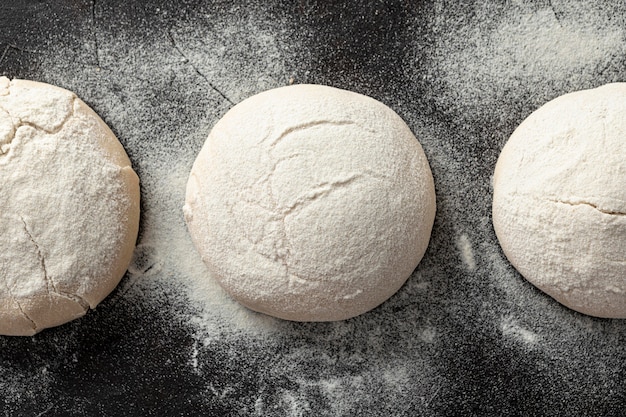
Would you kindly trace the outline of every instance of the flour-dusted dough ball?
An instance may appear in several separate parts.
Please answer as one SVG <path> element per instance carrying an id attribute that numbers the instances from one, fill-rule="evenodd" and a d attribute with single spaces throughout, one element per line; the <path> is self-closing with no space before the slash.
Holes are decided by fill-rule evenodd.
<path id="1" fill-rule="evenodd" d="M 493 221 L 497 236 L 508 259 L 525 278 L 564 305 L 580 312 L 599 317 L 626 318 L 626 82 L 564 95 L 549 102 L 529 116 L 515 131 L 502 151 L 496 166 L 494 178 Z"/>
<path id="2" fill-rule="evenodd" d="M 45 328 L 59 325 L 83 315 L 105 298 L 121 279 L 130 261 L 138 230 L 139 206 L 139 181 L 123 148 L 109 128 L 88 106 L 69 91 L 43 83 L 0 77 L 0 174 L 2 178 L 0 200 L 0 335 L 31 335 Z"/>
<path id="3" fill-rule="evenodd" d="M 372 309 L 390 297 L 402 286 L 420 261 L 427 247 L 435 215 L 435 195 L 432 175 L 422 148 L 405 123 L 390 109 L 376 100 L 356 93 L 319 85 L 297 85 L 270 90 L 247 99 L 230 110 L 214 127 L 194 164 L 188 183 L 184 213 L 193 241 L 211 273 L 231 296 L 252 310 L 294 321 L 329 321 L 347 319 Z"/>

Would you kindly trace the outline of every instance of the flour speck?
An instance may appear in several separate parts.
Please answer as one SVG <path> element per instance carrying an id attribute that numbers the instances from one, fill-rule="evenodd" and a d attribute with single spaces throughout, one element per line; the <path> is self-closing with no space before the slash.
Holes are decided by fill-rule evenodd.
<path id="1" fill-rule="evenodd" d="M 460 252 L 461 258 L 463 262 L 469 271 L 474 271 L 476 268 L 476 263 L 473 252 L 471 243 L 467 234 L 461 234 L 457 240 L 457 246 Z"/>
<path id="2" fill-rule="evenodd" d="M 538 334 L 523 327 L 512 317 L 508 316 L 503 317 L 500 323 L 500 330 L 505 337 L 511 338 L 511 339 L 529 346 L 533 346 L 539 342 L 541 338 Z"/>

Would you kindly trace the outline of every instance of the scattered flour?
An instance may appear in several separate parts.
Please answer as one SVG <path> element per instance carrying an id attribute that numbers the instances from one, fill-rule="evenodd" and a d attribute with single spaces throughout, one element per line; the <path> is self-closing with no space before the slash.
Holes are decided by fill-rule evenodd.
<path id="1" fill-rule="evenodd" d="M 520 342 L 528 346 L 533 346 L 537 344 L 541 339 L 541 338 L 538 334 L 523 327 L 511 316 L 503 317 L 500 323 L 500 330 L 505 337 L 510 338 L 518 342 Z"/>
<path id="2" fill-rule="evenodd" d="M 202 77 L 216 87 L 231 104 L 235 104 L 259 92 L 286 85 L 292 75 L 286 73 L 285 59 L 282 42 L 277 38 L 277 34 L 285 36 L 285 29 L 279 29 L 279 22 L 273 28 L 257 26 L 251 15 L 242 8 L 234 11 L 243 15 L 236 20 L 220 20 L 210 25 L 189 25 L 174 27 L 169 34 L 174 46 L 183 58 L 183 62 L 193 66 Z"/>
<path id="3" fill-rule="evenodd" d="M 457 246 L 460 252 L 461 258 L 463 262 L 469 271 L 474 271 L 476 268 L 476 263 L 473 252 L 471 243 L 467 234 L 463 233 L 458 237 L 457 242 Z"/>
<path id="4" fill-rule="evenodd" d="M 432 343 L 435 341 L 437 336 L 437 332 L 435 328 L 431 327 L 426 327 L 420 331 L 419 336 L 420 340 L 427 343 Z"/>
<path id="5" fill-rule="evenodd" d="M 355 374 L 344 374 L 340 371 L 336 372 L 336 376 L 308 378 L 302 376 L 293 378 L 294 385 L 291 389 L 281 387 L 278 399 L 268 391 L 261 390 L 254 404 L 254 416 L 268 416 L 281 415 L 282 411 L 289 410 L 289 416 L 309 415 L 316 403 L 311 403 L 312 398 L 320 397 L 325 399 L 323 409 L 315 408 L 315 411 L 324 415 L 365 415 L 371 410 L 376 397 L 386 398 L 386 402 L 382 407 L 382 412 L 387 412 L 391 415 L 408 415 L 416 410 L 426 408 L 430 399 L 436 394 L 436 386 L 426 390 L 428 397 L 411 396 L 412 387 L 415 383 L 415 376 L 410 373 L 405 365 L 401 363 L 391 363 L 381 368 L 377 365 L 370 369 L 364 369 L 360 372 Z M 382 405 L 378 404 L 375 408 L 380 411 Z"/>
<path id="6" fill-rule="evenodd" d="M 40 399 L 42 394 L 46 394 L 52 391 L 53 382 L 54 378 L 50 376 L 45 366 L 38 369 L 31 373 L 23 372 L 17 372 L 11 367 L 5 367 L 0 364 L 0 374 L 3 376 L 0 380 L 0 392 L 2 392 L 2 399 L 0 403 L 8 406 L 12 404 L 29 403 L 35 403 Z M 23 387 L 38 386 L 40 391 L 36 392 Z"/>
<path id="7" fill-rule="evenodd" d="M 618 19 L 611 19 L 611 12 L 599 4 L 577 1 L 561 4 L 557 1 L 540 6 L 528 1 L 518 0 L 510 7 L 490 2 L 479 2 L 469 7 L 474 8 L 472 22 L 466 21 L 467 13 L 457 16 L 460 10 L 443 2 L 437 2 L 433 30 L 437 36 L 432 57 L 433 64 L 427 77 L 435 83 L 441 82 L 442 89 L 434 100 L 438 102 L 443 112 L 453 112 L 456 117 L 469 122 L 482 119 L 502 122 L 508 113 L 499 111 L 497 106 L 510 106 L 512 100 L 523 98 L 522 109 L 533 109 L 555 95 L 555 91 L 564 92 L 614 81 L 618 75 L 614 66 L 615 57 L 623 55 L 626 50 L 625 31 Z"/>

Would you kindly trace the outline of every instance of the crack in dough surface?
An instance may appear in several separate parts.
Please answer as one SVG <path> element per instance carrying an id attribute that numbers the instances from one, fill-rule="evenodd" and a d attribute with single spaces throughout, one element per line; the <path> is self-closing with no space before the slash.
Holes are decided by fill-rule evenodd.
<path id="1" fill-rule="evenodd" d="M 35 247 L 35 251 L 40 261 L 41 268 L 46 285 L 46 288 L 49 294 L 50 292 L 51 287 L 53 292 L 57 292 L 57 290 L 53 280 L 48 274 L 45 262 L 45 258 L 39 245 L 35 240 L 31 232 L 30 232 L 24 219 L 21 215 L 20 220 L 22 221 L 24 230 L 27 235 L 29 239 Z"/>
<path id="2" fill-rule="evenodd" d="M 559 204 L 563 204 L 571 206 L 581 206 L 581 205 L 590 207 L 603 214 L 614 216 L 622 216 L 626 215 L 626 212 L 608 210 L 600 208 L 597 204 L 588 201 L 584 199 L 577 199 L 572 201 L 564 200 L 550 200 Z"/>

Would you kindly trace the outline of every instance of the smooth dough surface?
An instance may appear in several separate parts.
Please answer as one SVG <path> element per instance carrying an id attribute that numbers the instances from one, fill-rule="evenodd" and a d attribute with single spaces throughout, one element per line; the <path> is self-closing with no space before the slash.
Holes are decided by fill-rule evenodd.
<path id="1" fill-rule="evenodd" d="M 232 297 L 251 309 L 284 319 L 299 321 L 333 321 L 353 317 L 374 308 L 396 292 L 416 268 L 427 247 L 435 215 L 435 195 L 432 175 L 421 145 L 398 115 L 378 101 L 356 93 L 320 85 L 297 85 L 270 90 L 247 99 L 230 110 L 214 127 L 195 162 L 188 183 L 184 213 L 193 241 L 212 275 Z"/>
<path id="2" fill-rule="evenodd" d="M 516 129 L 502 151 L 496 166 L 494 178 L 493 221 L 497 236 L 508 259 L 526 279 L 567 307 L 589 315 L 626 319 L 626 83 L 614 83 L 594 89 L 575 92 L 554 99 L 533 113 Z"/>
<path id="3" fill-rule="evenodd" d="M 87 105 L 69 91 L 43 83 L 0 77 L 0 174 L 3 178 L 0 196 L 0 231 L 0 335 L 31 335 L 45 328 L 59 325 L 83 315 L 107 296 L 124 274 L 131 258 L 137 235 L 139 219 L 139 181 L 122 146 L 108 127 Z"/>

